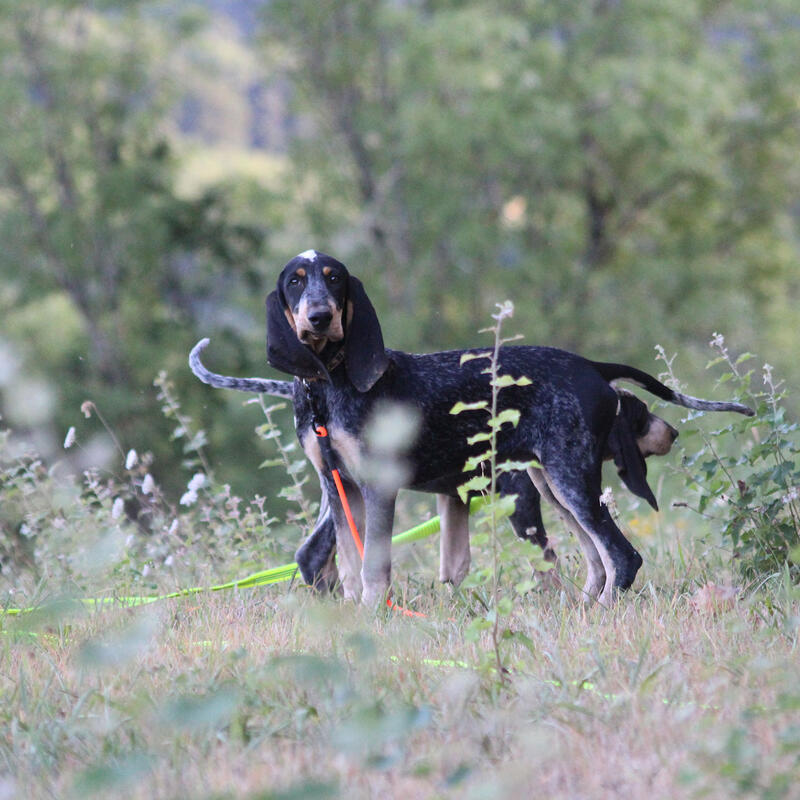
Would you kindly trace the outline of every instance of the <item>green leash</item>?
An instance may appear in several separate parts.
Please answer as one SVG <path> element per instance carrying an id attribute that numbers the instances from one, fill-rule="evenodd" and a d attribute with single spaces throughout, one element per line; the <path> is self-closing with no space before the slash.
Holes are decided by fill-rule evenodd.
<path id="1" fill-rule="evenodd" d="M 252 588 L 288 581 L 294 578 L 298 571 L 297 562 L 292 563 L 257 572 L 240 579 L 206 587 L 194 587 L 177 590 L 163 595 L 119 597 L 85 598 L 78 601 L 87 608 L 94 609 L 109 607 L 136 607 L 174 598 L 185 597 L 207 592 L 214 592 L 237 589 Z M 440 517 L 436 516 L 405 531 L 396 535 L 392 539 L 393 544 L 404 544 L 417 541 L 439 532 L 441 527 Z M 2 611 L 8 615 L 17 615 L 37 610 L 37 606 L 23 609 L 8 608 Z M 485 498 L 477 497 L 470 502 L 470 513 L 473 513 L 485 504 Z"/>

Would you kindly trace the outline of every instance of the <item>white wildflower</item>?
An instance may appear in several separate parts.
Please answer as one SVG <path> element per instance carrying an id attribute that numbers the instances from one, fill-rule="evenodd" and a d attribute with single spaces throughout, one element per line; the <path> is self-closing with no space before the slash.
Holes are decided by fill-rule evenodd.
<path id="1" fill-rule="evenodd" d="M 773 366 L 766 362 L 763 366 L 763 377 L 764 383 L 769 385 L 772 381 L 772 376 Z"/>
<path id="2" fill-rule="evenodd" d="M 600 504 L 609 507 L 613 506 L 614 502 L 614 497 L 612 488 L 609 486 L 604 489 L 599 499 Z"/>
<path id="3" fill-rule="evenodd" d="M 712 335 L 712 339 L 709 343 L 711 347 L 723 348 L 725 343 L 724 335 L 714 332 Z"/>
<path id="4" fill-rule="evenodd" d="M 168 535 L 173 535 L 177 532 L 178 528 L 178 520 L 176 517 L 171 524 L 168 530 Z"/>
<path id="5" fill-rule="evenodd" d="M 198 499 L 197 491 L 190 490 L 183 494 L 179 501 L 180 505 L 189 506 L 193 505 Z"/>
<path id="6" fill-rule="evenodd" d="M 138 461 L 138 455 L 135 449 L 131 449 L 128 453 L 126 458 L 125 467 L 128 470 L 132 469 L 136 465 Z"/>
<path id="7" fill-rule="evenodd" d="M 800 495 L 800 491 L 799 487 L 792 487 L 787 494 L 782 497 L 782 501 L 783 505 L 787 505 L 796 501 Z"/>
<path id="8" fill-rule="evenodd" d="M 68 430 L 63 445 L 64 449 L 68 449 L 75 443 L 76 439 L 76 431 L 74 426 L 71 426 Z"/>
<path id="9" fill-rule="evenodd" d="M 142 493 L 146 495 L 150 495 L 154 494 L 156 486 L 153 478 L 149 472 L 144 477 L 141 488 Z"/>
<path id="10" fill-rule="evenodd" d="M 114 501 L 112 506 L 111 515 L 114 520 L 119 519 L 122 515 L 124 511 L 124 502 L 122 498 L 118 497 Z"/>
<path id="11" fill-rule="evenodd" d="M 172 555 L 169 555 L 164 561 L 164 566 L 168 567 L 172 566 L 174 560 Z"/>
<path id="12" fill-rule="evenodd" d="M 150 568 L 149 564 L 145 564 L 141 571 L 142 577 L 146 577 L 148 576 L 150 572 Z"/>
<path id="13" fill-rule="evenodd" d="M 195 492 L 206 485 L 207 479 L 205 474 L 201 472 L 197 472 L 192 478 L 188 484 L 187 488 L 191 491 Z"/>
<path id="14" fill-rule="evenodd" d="M 192 478 L 187 485 L 187 492 L 180 498 L 180 504 L 189 506 L 195 503 L 198 499 L 198 490 L 204 487 L 207 483 L 207 478 L 205 474 L 201 472 L 197 472 Z"/>

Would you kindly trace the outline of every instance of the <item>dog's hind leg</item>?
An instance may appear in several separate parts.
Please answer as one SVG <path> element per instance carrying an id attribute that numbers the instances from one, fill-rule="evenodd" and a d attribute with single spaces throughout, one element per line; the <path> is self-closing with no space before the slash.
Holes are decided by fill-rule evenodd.
<path id="1" fill-rule="evenodd" d="M 497 485 L 498 491 L 502 496 L 511 495 L 516 495 L 515 508 L 509 519 L 513 530 L 518 538 L 528 541 L 540 547 L 543 553 L 544 559 L 554 564 L 558 560 L 555 551 L 550 547 L 541 512 L 541 496 L 526 471 L 511 471 L 502 473 L 498 476 Z"/>
<path id="2" fill-rule="evenodd" d="M 546 481 L 557 501 L 566 508 L 589 537 L 601 559 L 605 574 L 605 583 L 598 597 L 600 603 L 607 606 L 613 604 L 616 590 L 625 590 L 631 586 L 642 563 L 642 558 L 616 525 L 606 507 L 600 503 L 600 482 L 599 467 L 596 472 L 587 468 L 580 470 L 569 469 L 557 464 L 544 470 Z M 581 463 L 574 458 L 570 463 Z"/>
<path id="3" fill-rule="evenodd" d="M 439 494 L 437 498 L 437 508 L 441 521 L 440 552 L 440 564 L 439 581 L 448 582 L 458 586 L 469 570 L 471 558 L 470 552 L 468 520 L 469 516 L 469 506 L 456 497 Z"/>
<path id="4" fill-rule="evenodd" d="M 566 525 L 577 537 L 587 564 L 587 576 L 582 590 L 587 599 L 596 599 L 603 590 L 606 583 L 606 572 L 602 558 L 592 539 L 565 505 L 558 500 L 551 488 L 543 470 L 536 468 L 528 468 L 528 473 L 532 482 L 542 497 L 553 506 Z"/>

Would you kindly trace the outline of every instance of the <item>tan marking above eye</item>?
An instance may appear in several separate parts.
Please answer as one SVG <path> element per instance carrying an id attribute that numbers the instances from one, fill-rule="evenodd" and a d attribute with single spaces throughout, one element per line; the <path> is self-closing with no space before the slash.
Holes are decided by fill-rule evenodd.
<path id="1" fill-rule="evenodd" d="M 300 277 L 305 277 L 306 275 L 306 270 L 303 268 L 299 268 L 296 272 L 295 274 Z"/>
<path id="2" fill-rule="evenodd" d="M 323 275 L 327 277 L 327 276 L 331 274 L 332 270 L 332 268 L 327 266 L 323 268 Z"/>

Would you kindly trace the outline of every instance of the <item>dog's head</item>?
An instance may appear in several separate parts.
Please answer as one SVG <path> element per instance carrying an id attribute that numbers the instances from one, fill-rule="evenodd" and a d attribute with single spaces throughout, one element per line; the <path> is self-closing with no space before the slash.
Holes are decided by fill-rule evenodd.
<path id="1" fill-rule="evenodd" d="M 308 250 L 289 261 L 280 274 L 276 288 L 267 298 L 267 355 L 269 363 L 275 368 L 302 378 L 320 378 L 329 380 L 328 366 L 340 351 L 344 349 L 344 362 L 350 381 L 362 392 L 369 390 L 380 377 L 388 365 L 380 326 L 374 309 L 360 281 L 349 273 L 343 264 L 330 256 L 315 250 Z"/>
<path id="2" fill-rule="evenodd" d="M 645 459 L 651 455 L 664 455 L 668 453 L 678 435 L 678 431 L 661 418 L 651 413 L 646 404 L 633 394 L 617 389 L 619 397 L 619 411 L 612 426 L 608 440 L 609 456 L 613 458 L 620 477 L 632 492 L 646 500 L 654 509 L 658 509 L 657 503 L 647 481 L 647 469 Z"/>

